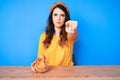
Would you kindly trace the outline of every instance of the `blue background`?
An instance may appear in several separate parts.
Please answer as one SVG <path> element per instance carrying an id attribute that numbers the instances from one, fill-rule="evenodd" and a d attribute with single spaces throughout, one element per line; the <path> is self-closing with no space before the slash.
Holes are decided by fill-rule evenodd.
<path id="1" fill-rule="evenodd" d="M 120 5 L 119 7 L 120 1 L 118 0 L 62 0 L 63 2 L 67 4 L 71 14 L 71 19 L 73 20 L 77 20 L 79 24 L 78 28 L 79 35 L 78 39 L 75 43 L 74 50 L 74 60 L 76 65 L 120 65 Z M 37 55 L 39 38 L 42 32 L 45 30 L 49 13 L 50 6 L 55 2 L 60 0 L 0 0 L 0 66 L 28 66 L 36 59 Z"/>

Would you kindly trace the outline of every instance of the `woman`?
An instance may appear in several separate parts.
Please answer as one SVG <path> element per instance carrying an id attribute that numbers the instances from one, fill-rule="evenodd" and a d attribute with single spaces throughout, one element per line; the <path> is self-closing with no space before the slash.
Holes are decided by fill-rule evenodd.
<path id="1" fill-rule="evenodd" d="M 49 65 L 54 66 L 71 66 L 73 65 L 72 56 L 74 43 L 78 36 L 77 30 L 76 29 L 77 25 L 77 21 L 70 20 L 70 14 L 68 9 L 66 5 L 62 2 L 58 2 L 54 4 L 53 4 L 51 8 L 50 9 L 50 14 L 48 20 L 48 24 L 46 30 L 40 37 L 38 51 L 38 58 L 42 58 L 46 57 L 47 61 L 48 61 Z"/>

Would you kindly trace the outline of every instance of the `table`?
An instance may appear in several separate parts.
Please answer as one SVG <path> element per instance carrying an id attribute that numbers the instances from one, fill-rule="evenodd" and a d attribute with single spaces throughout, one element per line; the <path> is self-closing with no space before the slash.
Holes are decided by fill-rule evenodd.
<path id="1" fill-rule="evenodd" d="M 36 73 L 32 72 L 30 66 L 0 66 L 0 80 L 120 80 L 120 66 L 65 66 L 67 67 L 63 66 L 58 66 L 50 67 L 50 68 L 47 72 L 43 73 Z"/>

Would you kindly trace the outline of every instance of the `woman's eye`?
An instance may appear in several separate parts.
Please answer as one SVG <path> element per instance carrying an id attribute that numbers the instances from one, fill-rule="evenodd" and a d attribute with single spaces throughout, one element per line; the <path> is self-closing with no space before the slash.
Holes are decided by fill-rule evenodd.
<path id="1" fill-rule="evenodd" d="M 57 14 L 54 14 L 54 16 L 57 16 Z"/>
<path id="2" fill-rule="evenodd" d="M 63 17 L 65 17 L 65 15 L 63 14 L 60 15 Z"/>

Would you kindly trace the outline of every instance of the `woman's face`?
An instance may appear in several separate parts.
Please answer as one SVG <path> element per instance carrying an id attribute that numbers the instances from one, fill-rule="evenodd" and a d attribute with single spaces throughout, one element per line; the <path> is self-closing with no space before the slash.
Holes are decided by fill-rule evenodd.
<path id="1" fill-rule="evenodd" d="M 53 11 L 52 18 L 54 26 L 58 28 L 62 28 L 61 27 L 64 23 L 66 16 L 65 17 L 65 12 L 59 8 L 55 8 Z"/>

